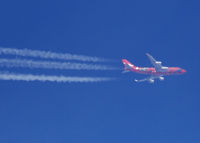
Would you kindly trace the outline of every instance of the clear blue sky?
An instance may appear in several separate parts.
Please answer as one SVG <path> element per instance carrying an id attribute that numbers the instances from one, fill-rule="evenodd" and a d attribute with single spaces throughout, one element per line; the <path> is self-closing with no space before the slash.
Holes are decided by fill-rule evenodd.
<path id="1" fill-rule="evenodd" d="M 122 143 L 186 143 L 190 142 L 195 143 L 200 143 L 200 113 L 199 76 L 200 66 L 199 62 L 200 44 L 200 16 L 199 1 L 192 0 L 188 1 L 174 0 L 163 1 L 157 0 L 131 0 L 127 1 L 119 0 L 103 0 L 99 1 L 91 0 L 56 1 L 48 0 L 36 0 L 32 1 L 22 0 L 8 0 L 0 2 L 0 47 L 23 48 L 42 50 L 48 50 L 56 52 L 64 52 L 103 57 L 118 60 L 113 65 L 122 68 L 121 59 L 126 58 L 138 66 L 151 66 L 145 54 L 147 52 L 151 53 L 157 60 L 161 60 L 165 66 L 180 66 L 188 71 L 186 75 L 169 77 L 163 82 L 158 81 L 154 84 L 143 83 L 137 84 L 133 82 L 133 78 L 143 78 L 144 76 L 137 75 L 133 73 L 123 74 L 119 71 L 94 72 L 82 71 L 71 71 L 16 69 L 11 70 L 15 72 L 36 74 L 41 73 L 86 76 L 111 76 L 119 78 L 121 80 L 102 83 L 81 83 L 64 84 L 52 83 L 12 81 L 0 81 L 0 142 L 5 143 Z M 2 68 L 0 70 L 10 70 Z"/>

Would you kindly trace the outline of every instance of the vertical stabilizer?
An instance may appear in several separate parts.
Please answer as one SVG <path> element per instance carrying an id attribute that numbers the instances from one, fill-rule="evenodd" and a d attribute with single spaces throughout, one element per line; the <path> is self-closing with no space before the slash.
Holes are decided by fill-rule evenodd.
<path id="1" fill-rule="evenodd" d="M 130 70 L 135 68 L 135 64 L 134 66 L 132 63 L 125 59 L 122 59 L 122 61 L 124 65 L 124 71 L 127 72 L 125 71 L 130 71 Z"/>

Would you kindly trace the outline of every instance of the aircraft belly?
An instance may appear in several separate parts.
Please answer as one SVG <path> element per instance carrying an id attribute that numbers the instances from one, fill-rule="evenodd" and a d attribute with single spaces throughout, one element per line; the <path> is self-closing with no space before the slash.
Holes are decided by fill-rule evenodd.
<path id="1" fill-rule="evenodd" d="M 173 74 L 168 70 L 168 67 L 161 69 L 158 71 L 157 72 L 155 68 L 140 68 L 136 70 L 133 70 L 136 72 L 142 74 L 151 75 L 156 76 L 169 75 Z M 144 70 L 145 69 L 147 70 Z"/>

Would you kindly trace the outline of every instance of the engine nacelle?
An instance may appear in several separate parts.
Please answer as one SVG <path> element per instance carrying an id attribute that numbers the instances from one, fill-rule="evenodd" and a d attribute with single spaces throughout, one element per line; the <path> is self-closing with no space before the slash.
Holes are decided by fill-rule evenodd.
<path id="1" fill-rule="evenodd" d="M 159 80 L 162 81 L 164 80 L 164 77 L 159 77 Z"/>
<path id="2" fill-rule="evenodd" d="M 154 80 L 153 79 L 149 79 L 150 84 L 151 83 L 154 83 Z"/>
<path id="3" fill-rule="evenodd" d="M 156 64 L 160 64 L 161 66 L 162 62 L 160 61 L 156 61 Z"/>

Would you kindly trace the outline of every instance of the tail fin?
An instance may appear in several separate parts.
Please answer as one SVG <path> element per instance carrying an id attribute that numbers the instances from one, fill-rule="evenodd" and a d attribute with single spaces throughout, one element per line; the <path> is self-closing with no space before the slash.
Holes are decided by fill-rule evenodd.
<path id="1" fill-rule="evenodd" d="M 127 72 L 125 71 L 129 71 L 134 68 L 135 68 L 135 64 L 134 66 L 132 63 L 125 59 L 122 59 L 122 61 L 124 65 L 124 71 Z"/>

